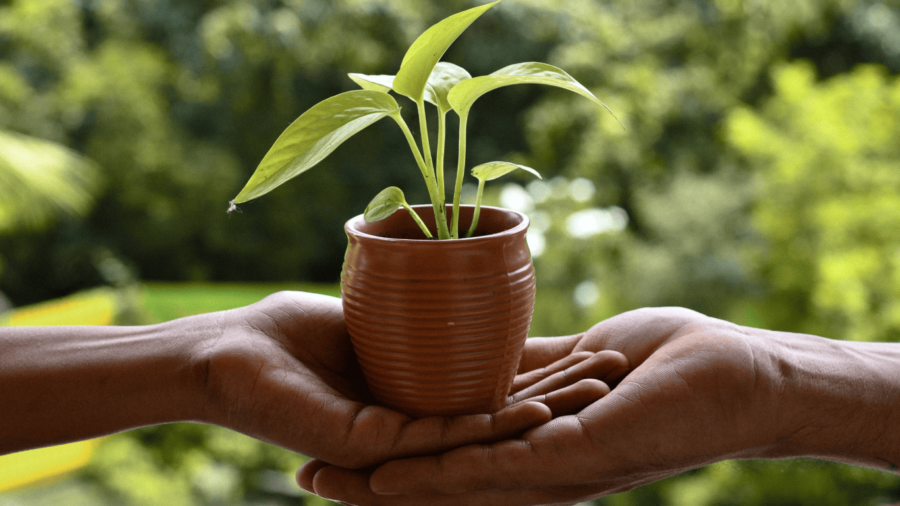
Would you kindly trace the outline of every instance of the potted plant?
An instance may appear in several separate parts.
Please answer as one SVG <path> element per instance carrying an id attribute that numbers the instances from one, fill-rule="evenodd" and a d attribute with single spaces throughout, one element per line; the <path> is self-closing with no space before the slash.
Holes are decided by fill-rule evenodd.
<path id="1" fill-rule="evenodd" d="M 317 164 L 351 136 L 386 116 L 395 120 L 407 140 L 432 200 L 430 206 L 409 206 L 400 188 L 390 187 L 379 193 L 361 214 L 345 224 L 349 242 L 342 273 L 342 300 L 351 340 L 371 392 L 383 404 L 415 416 L 494 412 L 502 408 L 516 371 L 531 320 L 535 289 L 534 273 L 525 237 L 529 219 L 518 212 L 480 206 L 485 182 L 519 169 L 540 177 L 532 168 L 498 160 L 480 165 L 471 170 L 479 182 L 475 206 L 459 206 L 466 159 L 466 133 L 468 113 L 477 98 L 499 87 L 528 83 L 544 84 L 574 91 L 606 109 L 610 109 L 562 69 L 536 62 L 513 64 L 486 76 L 472 77 L 461 67 L 439 60 L 453 41 L 475 20 L 500 0 L 452 15 L 426 30 L 409 48 L 396 76 L 349 74 L 362 89 L 327 98 L 304 113 L 281 134 L 228 209 L 266 193 Z M 444 165 L 446 114 L 452 109 L 459 117 L 459 156 L 452 205 L 445 202 Z M 418 110 L 421 151 L 390 91 L 411 98 Z M 437 151 L 433 159 L 426 122 L 426 101 L 436 107 L 438 115 Z"/>

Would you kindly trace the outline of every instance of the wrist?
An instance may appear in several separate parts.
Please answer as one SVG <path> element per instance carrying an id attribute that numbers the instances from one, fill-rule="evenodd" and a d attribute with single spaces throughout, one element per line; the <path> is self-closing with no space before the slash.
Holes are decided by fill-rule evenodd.
<path id="1" fill-rule="evenodd" d="M 807 335 L 771 332 L 769 342 L 776 350 L 780 383 L 783 387 L 778 405 L 780 432 L 773 457 L 812 457 L 896 471 L 900 465 L 900 345 L 884 343 L 867 343 L 840 341 Z"/>
<path id="2" fill-rule="evenodd" d="M 210 353 L 222 332 L 221 313 L 211 313 L 178 319 L 153 326 L 159 337 L 161 345 L 170 347 L 165 354 L 170 361 L 168 368 L 171 374 L 164 383 L 172 385 L 173 390 L 167 396 L 176 410 L 169 415 L 177 419 L 170 421 L 193 421 L 205 423 L 215 423 L 216 415 L 209 397 L 207 385 Z"/>

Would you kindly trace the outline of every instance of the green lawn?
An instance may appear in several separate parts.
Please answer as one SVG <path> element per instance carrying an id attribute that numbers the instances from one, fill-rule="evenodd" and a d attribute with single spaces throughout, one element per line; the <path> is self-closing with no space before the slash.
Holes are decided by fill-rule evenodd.
<path id="1" fill-rule="evenodd" d="M 231 309 L 252 304 L 275 292 L 283 290 L 294 290 L 310 292 L 340 297 L 340 286 L 336 284 L 311 284 L 307 283 L 285 284 L 249 284 L 165 283 L 145 283 L 142 294 L 144 305 L 152 319 L 159 322 L 171 320 L 196 314 Z"/>

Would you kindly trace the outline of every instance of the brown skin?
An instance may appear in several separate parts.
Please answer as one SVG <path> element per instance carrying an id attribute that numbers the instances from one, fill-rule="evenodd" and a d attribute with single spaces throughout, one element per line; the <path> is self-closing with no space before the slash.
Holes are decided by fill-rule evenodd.
<path id="1" fill-rule="evenodd" d="M 80 440 L 152 424 L 187 421 L 216 424 L 346 468 L 360 468 L 398 458 L 439 453 L 468 444 L 504 440 L 550 420 L 552 411 L 540 403 L 523 403 L 492 415 L 423 418 L 418 420 L 374 404 L 362 378 L 345 328 L 340 299 L 297 292 L 281 292 L 245 308 L 196 316 L 145 327 L 0 328 L 0 454 Z M 591 389 L 562 397 L 562 403 L 572 405 L 571 395 L 597 396 Z"/>
<path id="2" fill-rule="evenodd" d="M 517 383 L 528 384 L 545 367 L 574 369 L 566 361 L 581 353 L 613 349 L 623 353 L 634 369 L 612 391 L 573 416 L 562 416 L 527 432 L 521 439 L 464 447 L 439 455 L 388 462 L 373 471 L 354 471 L 313 461 L 298 472 L 298 483 L 322 496 L 356 505 L 506 505 L 571 504 L 634 488 L 659 479 L 725 459 L 817 457 L 897 472 L 900 464 L 900 344 L 839 342 L 808 335 L 781 333 L 743 327 L 678 308 L 636 310 L 604 321 L 583 334 L 558 339 L 529 339 Z"/>

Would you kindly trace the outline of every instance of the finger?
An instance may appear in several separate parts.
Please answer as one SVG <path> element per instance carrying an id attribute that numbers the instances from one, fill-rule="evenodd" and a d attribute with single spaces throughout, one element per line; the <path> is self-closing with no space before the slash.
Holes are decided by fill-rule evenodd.
<path id="1" fill-rule="evenodd" d="M 680 330 L 693 323 L 707 319 L 702 314 L 683 308 L 665 307 L 667 308 L 644 308 L 627 312 L 600 322 L 583 334 L 582 338 L 573 350 L 584 351 L 617 350 L 626 355 L 632 367 L 636 368 L 664 343 L 674 337 Z"/>
<path id="2" fill-rule="evenodd" d="M 579 419 L 574 416 L 565 416 L 531 430 L 521 439 L 504 441 L 488 445 L 472 445 L 460 448 L 441 455 L 400 460 L 388 462 L 375 470 L 370 481 L 372 490 L 380 494 L 450 494 L 493 489 L 510 490 L 548 486 L 566 486 L 586 482 L 597 470 L 579 464 L 599 449 L 594 446 Z"/>
<path id="3" fill-rule="evenodd" d="M 327 465 L 315 472 L 313 483 L 315 493 L 321 497 L 334 501 L 361 504 L 373 504 L 372 500 L 360 500 L 362 495 L 360 492 L 368 489 L 369 473 L 364 471 L 351 470 L 333 466 Z"/>
<path id="4" fill-rule="evenodd" d="M 552 419 L 552 412 L 545 405 L 538 403 L 524 403 L 492 414 L 470 415 L 450 417 L 429 417 L 413 420 L 406 417 L 397 426 L 391 427 L 392 422 L 385 418 L 398 413 L 377 406 L 364 408 L 355 418 L 345 447 L 355 450 L 355 457 L 349 465 L 338 462 L 334 463 L 350 468 L 358 468 L 376 464 L 392 459 L 439 453 L 470 444 L 494 442 L 517 437 L 527 430 L 548 422 Z"/>
<path id="5" fill-rule="evenodd" d="M 347 468 L 356 469 L 374 465 L 393 459 L 440 453 L 461 446 L 499 441 L 520 435 L 530 428 L 544 424 L 552 419 L 552 411 L 541 403 L 526 403 L 491 414 L 466 415 L 447 417 L 434 416 L 416 419 L 382 406 L 365 405 L 334 395 L 327 395 L 324 402 L 312 396 L 306 398 L 319 401 L 313 406 L 319 410 L 317 419 L 325 422 L 305 427 L 299 432 L 303 434 L 302 445 L 297 444 L 296 428 L 293 434 L 289 432 L 292 419 L 276 427 L 280 433 L 269 439 L 285 442 L 284 446 L 318 459 Z M 300 385 L 308 390 L 308 385 Z"/>
<path id="6" fill-rule="evenodd" d="M 574 384 L 552 392 L 527 399 L 528 402 L 539 402 L 550 408 L 554 418 L 566 415 L 577 413 L 587 406 L 609 394 L 611 390 L 606 383 L 596 379 L 584 379 Z"/>
<path id="7" fill-rule="evenodd" d="M 594 352 L 584 351 L 583 352 L 573 353 L 545 367 L 533 370 L 516 376 L 510 391 L 510 395 L 514 394 L 537 383 L 542 380 L 554 374 L 567 369 L 572 366 L 593 356 Z"/>
<path id="8" fill-rule="evenodd" d="M 415 494 L 419 495 L 440 494 L 455 494 L 469 491 L 486 490 L 492 488 L 489 482 L 472 475 L 470 465 L 474 465 L 485 472 L 490 465 L 495 467 L 490 473 L 496 482 L 506 481 L 511 482 L 513 489 L 517 486 L 524 487 L 529 484 L 523 483 L 530 470 L 544 466 L 534 466 L 535 458 L 533 449 L 523 440 L 516 440 L 488 445 L 473 445 L 461 448 L 439 456 L 425 457 L 388 462 L 374 471 L 370 483 L 372 490 L 379 494 Z M 509 471 L 510 465 L 513 461 L 520 466 L 525 465 L 517 477 Z"/>
<path id="9" fill-rule="evenodd" d="M 600 495 L 595 487 L 587 486 L 554 487 L 546 489 L 522 489 L 506 491 L 493 490 L 441 495 L 380 495 L 373 492 L 370 486 L 370 473 L 348 470 L 333 466 L 328 466 L 320 471 L 316 476 L 315 484 L 322 497 L 348 504 L 387 506 L 420 506 L 424 504 L 431 506 L 519 506 L 539 504 L 570 504 L 589 500 Z"/>
<path id="10" fill-rule="evenodd" d="M 598 379 L 608 383 L 619 380 L 627 373 L 629 366 L 627 358 L 619 352 L 607 350 L 596 353 L 566 369 L 555 373 L 531 386 L 520 391 L 512 396 L 510 404 L 514 404 L 518 402 L 564 388 L 585 379 Z"/>
<path id="11" fill-rule="evenodd" d="M 299 486 L 304 490 L 311 493 L 315 493 L 313 482 L 314 477 L 319 470 L 329 465 L 329 464 L 318 459 L 311 459 L 302 465 L 298 470 L 296 476 L 296 480 Z"/>
<path id="12" fill-rule="evenodd" d="M 547 366 L 571 354 L 572 350 L 580 341 L 582 334 L 572 336 L 545 338 L 528 338 L 526 342 L 522 358 L 520 359 L 519 366 L 517 373 L 521 374 L 529 371 Z"/>

